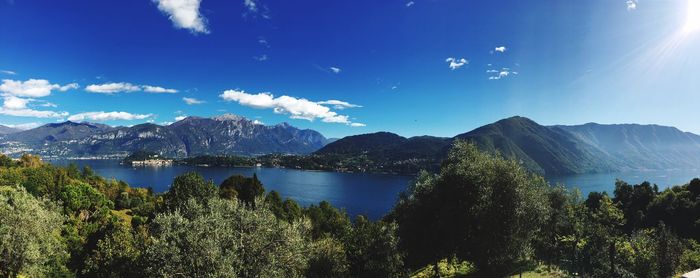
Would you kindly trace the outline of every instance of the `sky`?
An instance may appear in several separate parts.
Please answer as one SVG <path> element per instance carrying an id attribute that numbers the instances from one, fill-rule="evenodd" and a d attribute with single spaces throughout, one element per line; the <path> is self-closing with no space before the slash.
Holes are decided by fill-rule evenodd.
<path id="1" fill-rule="evenodd" d="M 186 0 L 96 1 L 0 0 L 0 124 L 23 128 L 59 121 L 84 121 L 126 126 L 149 122 L 165 125 L 188 116 L 209 117 L 226 113 L 237 114 L 267 125 L 287 122 L 297 127 L 317 130 L 329 138 L 388 130 L 404 136 L 428 135 L 453 136 L 506 117 L 521 115 L 543 124 L 624 123 L 659 124 L 700 134 L 700 0 L 593 0 L 589 1 L 415 0 L 296 1 L 280 0 Z"/>

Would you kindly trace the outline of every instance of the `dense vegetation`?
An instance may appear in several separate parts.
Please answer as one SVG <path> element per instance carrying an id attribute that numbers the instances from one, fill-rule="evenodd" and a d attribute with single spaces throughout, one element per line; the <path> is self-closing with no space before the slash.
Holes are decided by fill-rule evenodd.
<path id="1" fill-rule="evenodd" d="M 520 162 L 481 152 L 473 145 L 457 140 L 438 173 L 423 172 L 400 198 L 391 212 L 381 220 L 373 221 L 361 216 L 351 220 L 346 213 L 327 202 L 305 207 L 272 191 L 266 192 L 257 177 L 232 176 L 217 186 L 196 173 L 188 173 L 175 178 L 169 191 L 161 194 L 97 176 L 90 168 L 56 167 L 42 162 L 38 157 L 27 155 L 16 161 L 0 155 L 0 275 L 6 277 L 26 276 L 33 277 L 174 277 L 414 277 L 462 275 L 472 277 L 500 277 L 537 269 L 545 269 L 563 276 L 576 275 L 587 277 L 667 277 L 700 267 L 700 180 L 662 190 L 648 183 L 633 185 L 617 180 L 613 194 L 593 192 L 584 200 L 578 192 L 547 184 L 542 178 L 524 169 Z"/>

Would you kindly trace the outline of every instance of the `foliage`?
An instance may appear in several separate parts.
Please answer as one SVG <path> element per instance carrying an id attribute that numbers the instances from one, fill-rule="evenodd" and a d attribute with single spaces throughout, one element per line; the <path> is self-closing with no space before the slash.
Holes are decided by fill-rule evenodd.
<path id="1" fill-rule="evenodd" d="M 406 277 L 412 270 L 415 277 L 433 276 L 436 264 L 442 277 L 486 276 L 493 277 L 522 274 L 526 277 L 563 276 L 602 277 L 670 277 L 700 267 L 700 179 L 661 190 L 650 183 L 631 184 L 616 180 L 612 196 L 605 192 L 591 192 L 584 200 L 578 191 L 559 186 L 550 186 L 541 178 L 523 169 L 522 163 L 478 151 L 475 146 L 459 141 L 450 151 L 438 174 L 422 172 L 401 196 L 390 214 L 375 222 L 361 216 L 351 221 L 345 211 L 326 202 L 304 207 L 274 191 L 266 192 L 257 177 L 232 176 L 218 188 L 197 173 L 187 173 L 175 178 L 169 192 L 158 194 L 147 188 L 132 188 L 123 181 L 102 178 L 89 167 L 79 168 L 73 164 L 63 168 L 44 163 L 37 156 L 26 156 L 17 162 L 0 155 L 0 276 L 26 276 L 131 277 L 135 276 L 310 277 Z M 330 169 L 398 169 L 377 162 L 370 154 L 341 158 L 345 153 L 313 154 L 305 158 L 277 155 L 245 159 L 250 163 L 287 161 L 292 164 L 313 161 Z M 340 160 L 327 160 L 334 156 Z"/>
<path id="2" fill-rule="evenodd" d="M 254 200 L 265 192 L 262 183 L 258 179 L 255 173 L 252 178 L 248 178 L 241 175 L 233 175 L 223 181 L 219 187 L 219 194 L 222 198 L 231 199 L 235 198 L 247 204 L 254 204 Z"/>
<path id="3" fill-rule="evenodd" d="M 158 215 L 153 221 L 150 242 L 145 250 L 146 269 L 149 276 L 166 277 L 179 275 L 190 277 L 218 276 L 223 277 L 299 277 L 303 275 L 307 262 L 305 255 L 307 248 L 304 236 L 308 229 L 308 223 L 303 221 L 288 223 L 277 220 L 271 212 L 261 206 L 254 209 L 240 204 L 236 201 L 215 198 L 204 204 L 195 199 L 191 199 L 173 212 Z"/>
<path id="4" fill-rule="evenodd" d="M 434 177 L 425 172 L 396 205 L 391 217 L 398 222 L 402 246 L 407 253 L 409 266 L 416 267 L 437 262 L 442 258 L 455 256 L 459 259 L 473 261 L 481 273 L 493 276 L 503 276 L 515 271 L 520 264 L 527 259 L 535 233 L 544 221 L 548 210 L 545 194 L 548 187 L 542 178 L 530 174 L 515 161 L 509 160 L 479 152 L 474 145 L 459 140 L 450 152 L 442 167 L 440 174 Z"/>
<path id="5" fill-rule="evenodd" d="M 165 205 L 168 209 L 173 210 L 185 204 L 190 199 L 194 199 L 195 201 L 205 203 L 210 199 L 218 195 L 218 190 L 211 181 L 206 182 L 201 175 L 195 172 L 189 172 L 175 178 L 168 192 L 164 196 Z"/>
<path id="6" fill-rule="evenodd" d="M 349 266 L 344 246 L 342 242 L 332 238 L 323 238 L 312 243 L 310 247 L 309 261 L 309 265 L 304 276 L 311 278 L 340 277 L 349 277 Z"/>
<path id="7" fill-rule="evenodd" d="M 312 205 L 304 209 L 304 214 L 311 220 L 312 226 L 311 234 L 313 239 L 317 239 L 325 237 L 343 238 L 347 236 L 352 229 L 350 220 L 345 212 L 334 207 L 328 201 L 321 201 L 318 206 Z"/>
<path id="8" fill-rule="evenodd" d="M 403 257 L 398 248 L 397 226 L 395 223 L 373 222 L 362 216 L 358 216 L 355 220 L 352 231 L 346 240 L 347 255 L 350 262 L 350 273 L 352 277 L 400 277 L 404 276 L 403 269 Z"/>
<path id="9" fill-rule="evenodd" d="M 14 277 L 21 274 L 32 277 L 39 276 L 60 276 L 66 273 L 65 262 L 68 257 L 65 246 L 61 239 L 60 234 L 63 218 L 56 205 L 45 199 L 37 199 L 22 188 L 17 188 L 2 186 L 0 190 L 0 274 L 4 277 Z"/>

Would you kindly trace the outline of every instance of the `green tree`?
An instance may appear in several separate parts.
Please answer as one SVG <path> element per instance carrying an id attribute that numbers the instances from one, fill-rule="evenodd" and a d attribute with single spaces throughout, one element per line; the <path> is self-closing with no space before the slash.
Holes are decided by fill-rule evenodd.
<path id="1" fill-rule="evenodd" d="M 218 192 L 216 186 L 210 181 L 205 181 L 201 175 L 195 172 L 189 172 L 178 176 L 174 179 L 173 183 L 168 191 L 164 196 L 165 205 L 172 210 L 186 203 L 190 199 L 194 199 L 198 202 L 205 202 L 217 196 Z"/>
<path id="2" fill-rule="evenodd" d="M 87 259 L 82 274 L 89 277 L 136 277 L 140 276 L 142 272 L 140 262 L 140 257 L 145 244 L 144 240 L 147 235 L 145 230 L 139 229 L 134 232 L 128 224 L 121 223 L 117 223 L 108 228 L 105 237 L 99 240 L 96 248 Z"/>
<path id="3" fill-rule="evenodd" d="M 543 178 L 530 173 L 521 166 L 519 162 L 481 152 L 472 144 L 457 140 L 444 162 L 439 175 L 435 177 L 426 174 L 422 175 L 408 193 L 402 196 L 390 218 L 395 219 L 399 225 L 399 233 L 403 246 L 408 253 L 410 266 L 417 267 L 428 264 L 436 264 L 441 259 L 456 255 L 458 259 L 474 262 L 479 271 L 486 276 L 502 276 L 510 274 L 518 269 L 519 265 L 531 257 L 532 241 L 548 215 L 547 194 L 548 185 Z"/>
<path id="4" fill-rule="evenodd" d="M 219 187 L 221 197 L 223 198 L 230 199 L 237 198 L 247 204 L 254 204 L 255 199 L 263 194 L 265 190 L 262 184 L 258 179 L 255 173 L 252 178 L 248 178 L 241 175 L 233 175 L 223 181 Z"/>
<path id="5" fill-rule="evenodd" d="M 20 274 L 31 277 L 52 276 L 61 276 L 66 273 L 65 262 L 68 256 L 65 246 L 60 237 L 61 229 L 64 218 L 59 212 L 57 206 L 45 199 L 37 199 L 28 193 L 22 188 L 15 188 L 4 186 L 0 188 L 0 275 L 4 277 L 15 277 Z"/>
<path id="6" fill-rule="evenodd" d="M 370 221 L 363 216 L 358 216 L 355 220 L 352 231 L 345 241 L 347 251 L 347 255 L 350 266 L 350 273 L 352 277 L 401 277 L 406 275 L 403 272 L 403 258 L 401 253 L 398 249 L 397 225 L 394 223 L 386 223 L 382 221 L 374 222 Z"/>
<path id="7" fill-rule="evenodd" d="M 0 154 L 0 167 L 13 167 L 15 166 L 15 162 L 9 157 L 3 154 Z"/>
<path id="8" fill-rule="evenodd" d="M 312 205 L 304 209 L 304 214 L 310 219 L 313 226 L 311 233 L 313 239 L 317 239 L 329 236 L 337 239 L 346 237 L 352 229 L 350 220 L 345 212 L 334 207 L 328 201 L 321 201 L 318 206 Z"/>
<path id="9" fill-rule="evenodd" d="M 314 278 L 337 277 L 335 278 L 349 277 L 349 266 L 346 256 L 346 252 L 343 244 L 337 240 L 332 238 L 323 238 L 312 243 L 310 248 L 309 263 L 305 276 L 310 278 Z"/>
<path id="10" fill-rule="evenodd" d="M 150 242 L 147 246 L 145 255 L 147 276 L 156 277 L 171 277 L 176 276 L 195 277 L 301 277 L 306 269 L 308 244 L 306 237 L 308 222 L 288 223 L 277 219 L 270 211 L 262 206 L 253 207 L 240 205 L 237 201 L 215 198 L 205 204 L 191 199 L 173 212 L 158 215 L 153 221 Z"/>

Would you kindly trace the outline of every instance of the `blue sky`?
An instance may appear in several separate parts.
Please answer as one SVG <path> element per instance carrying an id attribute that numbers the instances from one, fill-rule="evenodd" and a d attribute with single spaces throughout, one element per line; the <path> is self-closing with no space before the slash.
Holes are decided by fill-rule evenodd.
<path id="1" fill-rule="evenodd" d="M 428 0 L 398 1 L 294 1 L 272 0 L 48 1 L 0 0 L 0 91 L 3 103 L 0 113 L 0 124 L 27 126 L 66 120 L 101 122 L 113 125 L 131 125 L 149 121 L 162 125 L 184 115 L 211 116 L 232 112 L 269 125 L 286 121 L 298 127 L 315 129 L 330 137 L 389 130 L 405 136 L 424 135 L 452 136 L 508 116 L 523 115 L 543 124 L 620 123 L 651 123 L 675 126 L 683 130 L 700 133 L 697 117 L 700 105 L 700 8 L 697 0 L 496 1 Z"/>

